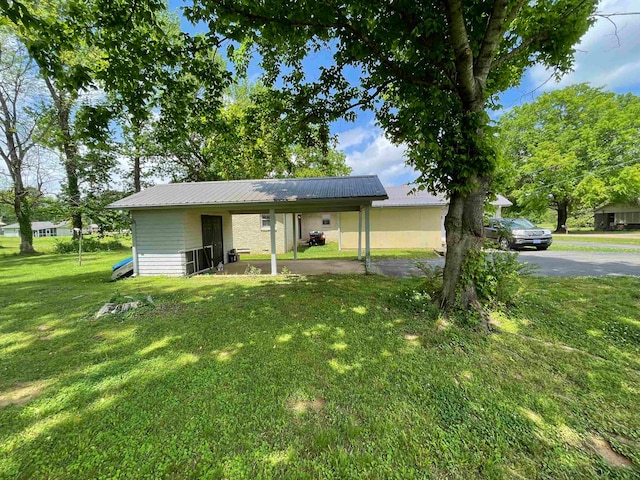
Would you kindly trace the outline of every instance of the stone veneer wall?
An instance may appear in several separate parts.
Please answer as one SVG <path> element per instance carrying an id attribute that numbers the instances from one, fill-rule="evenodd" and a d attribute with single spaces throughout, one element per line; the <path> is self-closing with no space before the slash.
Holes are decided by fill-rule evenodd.
<path id="1" fill-rule="evenodd" d="M 270 230 L 261 228 L 261 215 L 257 214 L 245 214 L 243 215 L 233 215 L 232 223 L 233 225 L 233 241 L 235 249 L 241 249 L 250 248 L 252 254 L 270 253 L 271 249 Z M 291 215 L 287 213 L 286 227 L 283 214 L 276 214 L 276 253 L 284 253 L 291 249 L 293 234 L 293 228 L 291 222 Z M 285 243 L 285 233 L 287 237 Z"/>

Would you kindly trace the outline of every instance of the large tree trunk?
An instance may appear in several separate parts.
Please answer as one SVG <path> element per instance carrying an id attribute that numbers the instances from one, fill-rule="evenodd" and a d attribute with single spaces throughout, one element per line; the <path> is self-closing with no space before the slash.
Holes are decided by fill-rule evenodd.
<path id="1" fill-rule="evenodd" d="M 73 237 L 77 238 L 81 235 L 82 229 L 81 195 L 79 187 L 77 157 L 77 148 L 73 139 L 69 125 L 71 112 L 70 107 L 66 102 L 60 101 L 58 107 L 58 120 L 63 140 L 63 149 L 65 156 L 64 166 L 67 178 L 67 196 L 70 203 L 71 211 L 73 233 Z"/>
<path id="2" fill-rule="evenodd" d="M 555 233 L 566 233 L 567 229 L 568 211 L 568 201 L 564 200 L 557 203 L 557 225 Z"/>
<path id="3" fill-rule="evenodd" d="M 31 225 L 30 205 L 28 199 L 26 198 L 26 194 L 20 178 L 18 181 L 14 183 L 14 211 L 18 221 L 19 226 L 20 246 L 19 254 L 31 254 L 36 252 L 33 246 L 33 233 Z"/>
<path id="4" fill-rule="evenodd" d="M 484 204 L 491 180 L 488 175 L 477 179 L 475 188 L 467 195 L 457 193 L 451 194 L 449 208 L 445 221 L 447 251 L 444 271 L 442 299 L 442 307 L 446 310 L 453 308 L 456 304 L 458 293 L 460 296 L 460 305 L 464 308 L 477 302 L 477 296 L 474 284 L 460 285 L 464 262 L 470 250 L 482 248 L 484 239 L 483 224 L 483 212 Z"/>
<path id="5" fill-rule="evenodd" d="M 58 90 L 49 77 L 44 76 L 44 80 L 56 107 L 58 128 L 62 137 L 62 148 L 65 157 L 64 166 L 67 178 L 67 182 L 66 191 L 71 212 L 73 233 L 73 237 L 77 238 L 81 235 L 82 229 L 82 224 L 81 197 L 79 188 L 78 171 L 78 154 L 76 145 L 70 127 L 71 110 L 74 97 L 67 92 Z"/>

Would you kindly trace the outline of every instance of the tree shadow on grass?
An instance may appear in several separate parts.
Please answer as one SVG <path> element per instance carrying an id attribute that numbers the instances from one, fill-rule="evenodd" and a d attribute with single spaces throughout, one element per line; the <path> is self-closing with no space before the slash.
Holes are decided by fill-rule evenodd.
<path id="1" fill-rule="evenodd" d="M 38 394 L 24 403 L 0 408 L 1 446 L 0 472 L 3 476 L 88 478 L 120 475 L 181 478 L 209 476 L 244 478 L 317 478 L 322 476 L 388 478 L 402 471 L 407 478 L 427 475 L 471 478 L 568 475 L 588 477 L 595 473 L 621 475 L 585 450 L 579 441 L 585 430 L 583 395 L 598 384 L 571 381 L 580 369 L 587 378 L 603 379 L 612 372 L 598 363 L 586 364 L 570 352 L 549 353 L 544 345 L 530 347 L 502 334 L 488 337 L 453 327 L 441 330 L 422 318 L 411 316 L 389 305 L 383 292 L 399 288 L 396 280 L 368 277 L 318 277 L 311 279 L 137 279 L 116 284 L 100 283 L 102 272 L 78 279 L 81 297 L 69 304 L 63 316 L 44 313 L 29 318 L 32 308 L 18 306 L 2 314 L 14 323 L 3 335 L 25 333 L 24 346 L 2 357 L 2 390 L 40 381 L 46 383 Z M 117 289 L 122 293 L 152 294 L 157 308 L 92 320 L 95 300 Z M 55 283 L 37 282 L 44 290 L 51 288 L 62 306 L 69 301 Z M 586 425 L 603 425 L 593 406 Z M 612 399 L 625 385 L 617 380 L 609 386 Z M 48 298 L 34 299 L 38 308 L 46 311 Z M 566 442 L 553 432 L 565 425 Z M 42 321 L 52 322 L 51 329 L 37 330 Z M 617 409 L 612 419 L 625 418 Z M 21 292 L 23 302 L 31 297 Z"/>

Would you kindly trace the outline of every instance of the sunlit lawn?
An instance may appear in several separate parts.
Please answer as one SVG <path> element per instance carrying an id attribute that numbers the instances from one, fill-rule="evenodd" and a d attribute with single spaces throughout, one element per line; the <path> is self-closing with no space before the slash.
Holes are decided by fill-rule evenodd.
<path id="1" fill-rule="evenodd" d="M 123 252 L 86 254 L 81 268 L 74 255 L 44 255 L 22 258 L 0 248 L 0 478 L 465 478 L 637 478 L 640 472 L 640 280 L 629 278 L 573 279 L 528 279 L 521 305 L 496 319 L 503 331 L 490 336 L 421 316 L 398 297 L 418 284 L 419 280 L 400 280 L 376 276 L 250 277 L 138 278 L 109 284 L 110 265 L 123 258 Z M 122 295 L 152 296 L 156 306 L 125 316 L 94 317 L 95 312 L 117 292 Z M 593 443 L 605 442 L 636 466 L 615 467 L 594 451 Z"/>
<path id="2" fill-rule="evenodd" d="M 624 246 L 616 247 L 601 246 L 601 244 L 595 243 L 591 243 L 588 245 L 574 245 L 558 242 L 555 241 L 549 249 L 555 251 L 565 251 L 588 252 L 617 253 L 625 253 L 638 254 L 640 251 L 636 248 L 625 248 Z"/>
<path id="3" fill-rule="evenodd" d="M 568 234 L 570 235 L 558 234 L 553 235 L 554 242 L 578 242 L 583 243 L 585 242 L 598 244 L 599 243 L 604 243 L 622 245 L 633 245 L 640 246 L 640 232 L 632 233 L 625 232 L 627 233 L 609 232 L 611 233 L 603 233 L 602 236 L 580 235 Z"/>

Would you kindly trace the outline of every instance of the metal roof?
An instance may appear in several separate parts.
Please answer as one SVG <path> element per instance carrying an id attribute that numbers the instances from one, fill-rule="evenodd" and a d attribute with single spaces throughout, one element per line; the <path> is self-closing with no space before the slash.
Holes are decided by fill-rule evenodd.
<path id="1" fill-rule="evenodd" d="M 138 209 L 189 206 L 221 206 L 219 207 L 276 204 L 282 205 L 289 202 L 316 203 L 321 202 L 362 200 L 363 201 L 382 200 L 387 198 L 386 191 L 376 175 L 363 176 L 302 178 L 247 180 L 165 184 L 154 186 L 108 205 L 107 208 L 116 209 Z"/>
<path id="2" fill-rule="evenodd" d="M 374 201 L 372 207 L 389 207 L 434 206 L 447 206 L 449 202 L 445 195 L 441 194 L 437 195 L 430 193 L 425 190 L 421 191 L 417 190 L 412 194 L 410 193 L 415 187 L 407 185 L 396 187 L 386 187 L 388 199 L 380 201 Z M 497 195 L 497 199 L 489 203 L 495 206 L 507 207 L 513 205 L 510 201 L 501 195 Z"/>
<path id="3" fill-rule="evenodd" d="M 32 222 L 31 224 L 32 230 L 38 230 L 55 228 L 59 228 L 68 227 L 67 222 L 62 222 L 58 224 L 54 224 L 53 222 L 47 221 L 41 221 L 37 222 Z M 1 227 L 4 229 L 19 229 L 19 223 L 14 223 L 12 224 Z"/>

